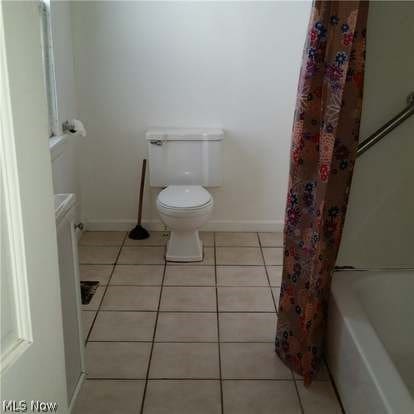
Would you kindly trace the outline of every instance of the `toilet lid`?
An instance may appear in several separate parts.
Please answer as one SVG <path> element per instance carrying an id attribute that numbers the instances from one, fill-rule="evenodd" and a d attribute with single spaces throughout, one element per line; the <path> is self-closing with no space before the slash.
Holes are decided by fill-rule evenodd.
<path id="1" fill-rule="evenodd" d="M 167 207 L 176 208 L 193 208 L 200 207 L 206 204 L 211 201 L 211 196 L 209 192 L 200 186 L 188 185 L 172 185 L 163 190 L 159 193 L 158 198 L 159 203 Z"/>

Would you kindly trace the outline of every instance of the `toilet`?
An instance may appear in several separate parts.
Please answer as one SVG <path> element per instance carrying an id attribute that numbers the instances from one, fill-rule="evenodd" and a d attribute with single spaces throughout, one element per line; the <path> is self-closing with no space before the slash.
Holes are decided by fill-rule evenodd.
<path id="1" fill-rule="evenodd" d="M 154 128 L 147 130 L 146 134 L 149 150 L 149 174 L 151 187 L 163 187 L 157 198 L 156 204 L 161 220 L 170 230 L 170 237 L 167 244 L 166 255 L 166 260 L 176 262 L 194 262 L 203 260 L 203 247 L 199 235 L 199 229 L 209 221 L 214 205 L 213 197 L 205 187 L 217 187 L 221 185 L 222 171 L 221 165 L 222 145 L 224 134 L 222 129 L 196 128 Z"/>

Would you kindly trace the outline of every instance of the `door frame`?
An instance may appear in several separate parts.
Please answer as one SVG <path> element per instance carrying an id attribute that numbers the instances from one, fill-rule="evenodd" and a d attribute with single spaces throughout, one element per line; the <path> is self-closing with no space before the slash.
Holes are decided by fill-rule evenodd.
<path id="1" fill-rule="evenodd" d="M 38 4 L 38 0 L 30 2 L 0 2 L 0 103 L 2 114 L 0 121 L 0 160 L 2 204 L 1 222 L 4 227 L 2 245 L 2 284 L 4 281 L 4 327 L 2 331 L 2 341 L 3 361 L 0 382 L 2 398 L 6 408 L 21 411 L 34 405 L 58 410 L 62 414 L 69 413 L 67 402 L 62 318 L 55 217 L 53 203 L 52 174 L 48 141 L 46 92 L 44 82 L 41 51 L 41 30 Z"/>
<path id="2" fill-rule="evenodd" d="M 14 131 L 7 65 L 6 46 L 5 42 L 4 25 L 0 23 L 0 106 L 2 114 L 0 121 L 0 178 L 4 193 L 5 213 L 8 231 L 8 238 L 10 253 L 13 300 L 16 312 L 17 334 L 18 338 L 15 343 L 5 354 L 1 353 L 0 368 L 0 375 L 18 358 L 29 348 L 33 341 L 28 282 L 23 222 L 21 213 L 22 209 L 19 184 Z M 0 6 L 0 22 L 3 23 L 3 10 Z"/>

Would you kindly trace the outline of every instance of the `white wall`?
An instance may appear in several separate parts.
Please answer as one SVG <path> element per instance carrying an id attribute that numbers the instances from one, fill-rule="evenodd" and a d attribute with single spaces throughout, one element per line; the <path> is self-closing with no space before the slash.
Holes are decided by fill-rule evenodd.
<path id="1" fill-rule="evenodd" d="M 52 33 L 55 64 L 59 125 L 65 121 L 78 117 L 76 97 L 76 88 L 74 78 L 73 56 L 71 26 L 71 14 L 69 1 L 51 1 L 51 11 Z M 64 146 L 64 150 L 59 157 L 53 160 L 52 165 L 54 193 L 76 193 L 80 205 L 80 190 L 78 172 L 78 165 L 79 137 L 68 136 Z"/>
<path id="2" fill-rule="evenodd" d="M 413 156 L 414 152 L 414 115 L 356 161 L 348 212 L 338 261 L 338 265 L 351 265 L 364 268 L 399 267 L 414 267 L 413 235 L 414 231 L 414 198 L 412 181 L 414 176 Z M 361 137 L 366 137 L 403 109 L 407 95 L 414 90 L 414 55 L 413 51 L 414 27 L 414 2 L 371 2 L 369 12 L 365 88 L 361 132 Z"/>
<path id="3" fill-rule="evenodd" d="M 224 183 L 221 189 L 213 190 L 217 206 L 211 224 L 216 229 L 250 230 L 278 228 L 283 218 L 287 178 L 291 128 L 298 75 L 310 4 L 301 2 L 245 3 L 219 3 L 73 2 L 72 15 L 76 81 L 80 116 L 85 122 L 90 136 L 81 143 L 80 179 L 82 184 L 83 215 L 90 228 L 128 228 L 135 219 L 138 174 L 136 162 L 148 154 L 143 132 L 147 127 L 157 125 L 180 126 L 221 126 L 226 129 Z M 411 157 L 414 148 L 413 117 L 357 161 L 344 233 L 338 263 L 366 267 L 413 265 L 411 236 L 414 224 L 411 215 L 414 205 L 410 182 L 413 172 Z M 414 89 L 414 57 L 412 51 L 414 2 L 377 2 L 371 1 L 369 14 L 367 62 L 361 136 L 365 137 L 403 108 L 407 94 Z M 153 202 L 156 193 L 147 191 L 144 216 L 147 221 L 158 219 Z"/>
<path id="4" fill-rule="evenodd" d="M 309 2 L 232 3 L 228 2 L 183 3 L 110 2 L 74 2 L 72 6 L 75 70 L 80 115 L 90 134 L 82 144 L 81 174 L 83 215 L 90 228 L 128 228 L 135 219 L 137 198 L 137 161 L 148 155 L 143 133 L 148 126 L 222 126 L 226 131 L 224 150 L 225 167 L 223 187 L 213 191 L 216 207 L 210 226 L 217 229 L 254 230 L 280 228 L 284 213 L 291 131 L 298 77 L 310 6 Z M 151 198 L 148 192 L 143 216 L 147 220 L 159 220 Z"/>

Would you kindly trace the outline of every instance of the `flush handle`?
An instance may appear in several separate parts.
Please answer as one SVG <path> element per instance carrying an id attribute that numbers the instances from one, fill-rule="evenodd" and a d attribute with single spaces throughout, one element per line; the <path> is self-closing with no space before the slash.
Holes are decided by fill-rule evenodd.
<path id="1" fill-rule="evenodd" d="M 155 140 L 150 140 L 150 143 L 154 145 L 161 146 L 163 145 L 163 141 L 160 139 L 153 139 Z"/>

